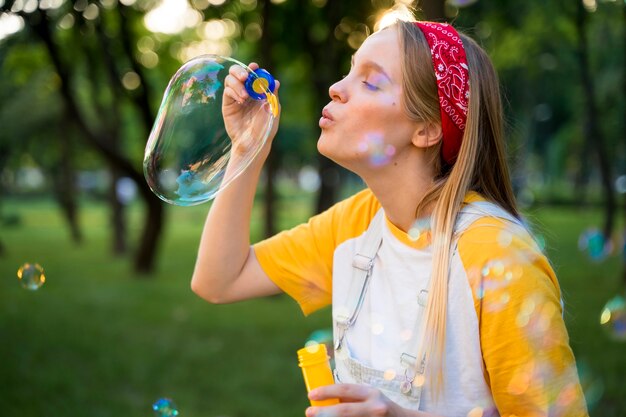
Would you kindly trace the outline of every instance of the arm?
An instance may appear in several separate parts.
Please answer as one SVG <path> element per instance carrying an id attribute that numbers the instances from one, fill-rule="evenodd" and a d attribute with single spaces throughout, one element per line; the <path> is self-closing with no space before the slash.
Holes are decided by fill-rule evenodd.
<path id="1" fill-rule="evenodd" d="M 583 394 L 578 379 L 574 357 L 570 347 L 566 328 L 563 319 L 558 281 L 546 257 L 534 247 L 530 236 L 516 233 L 505 245 L 498 243 L 501 232 L 509 233 L 506 224 L 492 219 L 483 219 L 476 222 L 459 240 L 458 248 L 472 288 L 477 315 L 479 319 L 481 347 L 488 380 L 497 409 L 501 415 L 545 416 L 554 414 L 580 417 L 587 416 Z"/>
<path id="2" fill-rule="evenodd" d="M 213 203 L 205 223 L 201 238 L 191 285 L 192 290 L 201 297 L 213 303 L 227 303 L 255 297 L 280 293 L 279 289 L 263 271 L 250 246 L 250 220 L 254 196 L 263 164 L 269 153 L 272 140 L 275 136 L 278 124 L 277 119 L 264 147 L 248 167 L 224 190 L 220 192 Z M 238 150 L 246 146 L 246 138 L 239 134 L 245 129 L 242 122 L 245 117 L 245 101 L 248 97 L 243 84 L 248 76 L 247 71 L 238 66 L 232 66 L 226 78 L 223 101 L 223 114 L 227 131 L 233 142 L 231 156 L 226 172 L 226 176 L 240 163 Z M 257 64 L 250 64 L 251 69 L 257 68 Z"/>

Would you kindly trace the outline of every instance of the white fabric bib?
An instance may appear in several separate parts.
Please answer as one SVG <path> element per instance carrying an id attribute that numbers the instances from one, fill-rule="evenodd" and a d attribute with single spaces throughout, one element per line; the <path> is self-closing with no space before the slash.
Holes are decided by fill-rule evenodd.
<path id="1" fill-rule="evenodd" d="M 478 322 L 471 289 L 456 247 L 452 255 L 448 293 L 448 307 L 444 361 L 446 368 L 444 372 L 443 390 L 435 404 L 427 385 L 422 390 L 414 389 L 407 395 L 402 393 L 400 387 L 405 378 L 405 370 L 400 359 L 403 353 L 416 354 L 414 334 L 423 314 L 423 291 L 428 288 L 432 264 L 432 249 L 430 245 L 421 250 L 409 247 L 397 239 L 382 221 L 382 243 L 375 256 L 373 269 L 358 317 L 346 332 L 341 348 L 335 351 L 335 374 L 338 383 L 362 383 L 377 387 L 393 401 L 406 408 L 427 411 L 447 416 L 465 417 L 472 408 L 494 409 L 492 396 L 484 377 Z M 353 274 L 352 261 L 367 235 L 373 232 L 368 229 L 365 233 L 338 246 L 335 252 L 333 263 L 333 317 L 349 315 L 354 303 L 347 301 L 359 295 L 350 285 Z M 457 237 L 473 222 L 484 216 L 503 218 L 523 228 L 522 224 L 497 205 L 485 202 L 477 202 L 465 206 L 457 218 L 455 233 Z M 339 337 L 338 327 L 335 321 L 335 338 Z"/>

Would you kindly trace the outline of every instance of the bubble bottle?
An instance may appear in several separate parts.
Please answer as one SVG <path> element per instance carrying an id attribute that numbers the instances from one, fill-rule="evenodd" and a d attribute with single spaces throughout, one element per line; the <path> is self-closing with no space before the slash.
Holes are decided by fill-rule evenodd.
<path id="1" fill-rule="evenodd" d="M 235 59 L 216 55 L 202 55 L 187 62 L 174 74 L 167 87 L 145 149 L 143 165 L 145 178 L 150 188 L 159 198 L 171 204 L 183 206 L 197 205 L 212 199 L 248 167 L 266 142 L 278 112 L 278 101 L 274 93 L 275 81 L 267 71 L 261 69 L 253 70 Z M 226 78 L 232 65 L 240 66 L 248 72 L 248 79 L 245 85 L 250 97 L 240 104 L 242 117 L 237 140 L 246 144 L 244 152 L 238 148 L 237 160 L 230 164 L 232 143 L 224 122 L 222 101 Z"/>
<path id="2" fill-rule="evenodd" d="M 315 388 L 322 386 L 334 384 L 334 378 L 330 367 L 329 358 L 325 344 L 312 344 L 312 345 L 302 348 L 297 351 L 299 366 L 301 367 L 307 391 L 308 393 Z M 311 406 L 325 406 L 337 404 L 339 403 L 338 399 L 327 399 L 320 401 L 310 400 Z"/>

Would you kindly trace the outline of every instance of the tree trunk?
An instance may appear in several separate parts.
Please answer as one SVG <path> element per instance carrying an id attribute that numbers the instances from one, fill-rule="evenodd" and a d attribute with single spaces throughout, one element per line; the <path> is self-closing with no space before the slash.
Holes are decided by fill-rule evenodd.
<path id="1" fill-rule="evenodd" d="M 4 169 L 8 162 L 9 158 L 9 150 L 7 146 L 0 145 L 0 176 L 4 170 Z M 4 224 L 4 216 L 2 208 L 2 198 L 4 194 L 2 187 L 2 182 L 0 182 L 0 225 Z M 0 239 L 0 256 L 3 256 L 6 252 L 5 246 Z"/>
<path id="2" fill-rule="evenodd" d="M 418 3 L 418 7 L 420 7 L 425 18 L 427 20 L 442 22 L 446 21 L 445 10 L 445 1 L 441 0 L 422 0 Z"/>
<path id="3" fill-rule="evenodd" d="M 322 45 L 313 44 L 307 37 L 307 48 L 313 52 L 315 62 L 323 62 L 323 66 L 315 70 L 313 74 L 315 108 L 321 110 L 329 100 L 328 88 L 341 77 L 338 47 L 338 41 L 331 31 Z M 329 208 L 337 200 L 339 184 L 337 180 L 341 168 L 331 160 L 318 153 L 318 175 L 320 179 L 320 185 L 316 201 L 315 213 L 319 213 Z M 325 19 L 329 24 L 330 29 L 335 27 L 341 22 L 341 2 L 337 0 L 328 2 L 324 10 L 326 15 Z"/>
<path id="4" fill-rule="evenodd" d="M 606 241 L 610 239 L 613 228 L 616 203 L 612 181 L 611 168 L 611 164 L 604 146 L 604 139 L 603 134 L 600 128 L 597 107 L 595 101 L 595 90 L 590 65 L 586 32 L 586 25 L 587 13 L 581 1 L 577 1 L 576 27 L 578 36 L 578 55 L 581 78 L 586 105 L 583 132 L 584 138 L 595 145 L 594 150 L 597 156 L 605 200 L 605 216 L 603 229 L 603 233 Z"/>
<path id="5" fill-rule="evenodd" d="M 122 100 L 123 89 L 119 81 L 122 77 L 115 64 L 113 54 L 114 46 L 104 31 L 102 23 L 102 11 L 94 22 L 96 36 L 98 41 L 96 49 L 100 53 L 96 57 L 94 53 L 94 48 L 88 48 L 93 62 L 102 62 L 103 74 L 107 84 L 111 86 L 111 102 L 109 106 L 108 117 L 105 129 L 110 140 L 110 145 L 116 153 L 120 153 L 120 135 Z M 128 248 L 127 242 L 126 211 L 125 207 L 118 195 L 118 182 L 123 176 L 122 172 L 113 165 L 109 163 L 109 169 L 111 181 L 109 188 L 108 199 L 112 235 L 111 244 L 111 251 L 116 256 L 124 255 Z M 93 80 L 97 79 L 97 72 L 94 65 L 90 65 Z"/>
<path id="6" fill-rule="evenodd" d="M 149 194 L 148 198 L 144 195 L 144 202 L 146 203 L 147 215 L 144 223 L 144 227 L 141 238 L 135 257 L 134 267 L 137 272 L 143 274 L 147 274 L 154 271 L 155 265 L 155 260 L 159 241 L 164 223 L 164 207 L 162 201 L 157 198 L 148 188 L 144 181 L 140 187 L 142 191 L 148 190 Z"/>
<path id="7" fill-rule="evenodd" d="M 626 259 L 623 258 L 626 257 L 624 249 L 622 247 L 622 261 L 623 269 L 622 282 L 623 286 L 626 286 Z M 626 69 L 625 67 L 622 72 L 622 90 L 623 88 L 622 100 L 626 100 Z M 622 128 L 622 134 L 626 143 L 626 104 L 623 103 L 624 114 L 622 120 L 623 127 Z M 622 4 L 622 16 L 623 32 L 626 33 L 626 2 Z M 624 195 L 624 203 L 623 207 L 624 217 L 624 228 L 626 229 L 626 192 Z M 626 67 L 626 42 L 623 45 L 623 59 L 622 64 Z M 623 238 L 626 238 L 626 230 L 623 233 Z"/>
<path id="8" fill-rule="evenodd" d="M 118 169 L 110 165 L 109 170 L 111 177 L 111 181 L 108 197 L 110 209 L 110 220 L 113 232 L 112 247 L 111 247 L 113 254 L 118 256 L 125 254 L 127 250 L 126 233 L 125 208 L 124 204 L 120 201 L 117 190 L 119 181 L 122 177 Z"/>
<path id="9" fill-rule="evenodd" d="M 265 175 L 264 206 L 263 216 L 264 220 L 264 237 L 267 238 L 275 234 L 276 230 L 275 219 L 275 209 L 277 196 L 276 189 L 276 178 L 279 167 L 279 156 L 275 147 L 270 153 L 265 163 Z M 271 54 L 271 49 L 273 44 L 270 24 L 272 13 L 272 2 L 267 0 L 261 0 L 260 4 L 262 8 L 262 32 L 260 56 L 263 67 L 272 73 L 274 69 L 273 60 Z"/>
<path id="10" fill-rule="evenodd" d="M 60 138 L 61 142 L 60 147 L 61 152 L 60 155 L 61 160 L 59 166 L 53 169 L 54 175 L 55 195 L 70 229 L 72 239 L 74 243 L 79 244 L 83 242 L 83 235 L 79 223 L 76 199 L 77 192 L 74 175 L 75 173 L 72 164 L 71 137 L 69 133 L 69 128 L 65 133 L 61 133 Z M 69 115 L 65 115 L 65 120 L 67 121 L 66 126 L 69 126 Z"/>
<path id="11" fill-rule="evenodd" d="M 60 79 L 60 92 L 68 111 L 74 116 L 76 124 L 89 144 L 95 148 L 105 159 L 109 163 L 117 168 L 125 176 L 129 177 L 137 183 L 140 194 L 146 205 L 147 213 L 142 234 L 136 254 L 135 261 L 135 270 L 139 273 L 147 273 L 153 271 L 157 245 L 162 228 L 163 214 L 163 208 L 161 202 L 150 190 L 145 181 L 141 172 L 136 169 L 130 161 L 110 146 L 110 141 L 108 137 L 91 130 L 82 116 L 77 103 L 71 91 L 69 70 L 63 63 L 57 47 L 53 41 L 51 32 L 46 20 L 40 12 L 28 13 L 21 12 L 20 14 L 43 42 L 48 51 L 54 67 Z"/>

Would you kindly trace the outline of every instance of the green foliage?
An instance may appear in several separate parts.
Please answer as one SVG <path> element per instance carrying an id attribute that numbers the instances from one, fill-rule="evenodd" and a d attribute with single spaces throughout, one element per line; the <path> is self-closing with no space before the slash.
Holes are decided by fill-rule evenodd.
<path id="1" fill-rule="evenodd" d="M 507 101 L 507 117 L 511 125 L 512 154 L 524 150 L 523 155 L 534 155 L 541 160 L 541 170 L 534 177 L 540 182 L 527 184 L 534 189 L 558 180 L 571 181 L 578 176 L 584 176 L 586 184 L 590 176 L 587 166 L 596 167 L 597 163 L 582 134 L 587 108 L 582 89 L 581 72 L 577 51 L 579 35 L 576 28 L 576 3 L 553 0 L 548 2 L 480 2 L 459 12 L 457 24 L 475 35 L 486 48 L 499 72 Z M 596 89 L 596 101 L 599 106 L 600 118 L 607 149 L 611 149 L 612 165 L 622 175 L 624 154 L 623 138 L 625 102 L 623 94 L 624 72 L 623 2 L 598 2 L 596 10 L 587 12 L 586 34 L 588 39 L 591 69 Z M 528 177 L 527 173 L 533 169 L 530 158 L 516 165 L 517 176 Z M 571 194 L 570 199 L 576 199 L 576 194 Z"/>
<path id="2" fill-rule="evenodd" d="M 485 46 L 499 71 L 507 99 L 512 153 L 522 150 L 524 155 L 534 154 L 542 160 L 543 172 L 532 177 L 548 183 L 556 178 L 590 177 L 588 165 L 594 167 L 594 159 L 583 165 L 575 161 L 589 158 L 581 133 L 585 109 L 577 57 L 576 9 L 572 3 L 560 0 L 520 2 L 509 0 L 497 2 L 480 1 L 466 8 L 448 7 L 458 26 L 465 29 Z M 392 6 L 392 0 L 364 2 L 343 1 L 338 4 L 324 1 L 227 1 L 218 6 L 195 0 L 188 3 L 202 15 L 204 22 L 214 21 L 227 22 L 230 28 L 218 41 L 227 46 L 233 56 L 245 62 L 264 59 L 282 83 L 281 98 L 283 106 L 282 131 L 277 140 L 276 152 L 285 168 L 293 167 L 294 162 L 314 164 L 316 156 L 317 119 L 326 94 L 322 90 L 348 70 L 350 55 L 364 34 L 370 32 L 380 12 Z M 114 2 L 82 2 L 70 7 L 72 2 L 63 2 L 60 7 L 42 12 L 42 17 L 48 20 L 64 60 L 72 63 L 72 89 L 79 101 L 81 114 L 95 130 L 109 129 L 118 122 L 123 152 L 133 160 L 140 160 L 148 132 L 135 105 L 142 88 L 147 90 L 152 111 L 156 110 L 168 80 L 185 58 L 185 50 L 215 37 L 202 23 L 173 35 L 151 32 L 145 27 L 144 16 L 159 4 L 155 1 L 138 1 L 129 7 Z M 65 129 L 50 131 L 46 127 L 60 124 L 62 109 L 58 95 L 59 83 L 48 55 L 27 25 L 20 33 L 0 41 L 0 54 L 3 58 L 0 73 L 0 95 L 2 99 L 0 144 L 8 144 L 14 164 L 19 164 L 21 152 L 57 147 L 55 137 Z M 622 88 L 617 87 L 624 83 L 623 52 L 623 1 L 603 1 L 587 13 L 589 46 L 603 131 L 613 152 L 613 163 L 619 171 L 624 167 L 623 120 L 625 106 Z M 121 88 L 120 80 L 130 71 L 134 71 L 133 60 L 139 61 L 141 85 L 133 90 Z M 132 43 L 129 55 L 123 44 L 124 36 L 122 18 L 128 23 Z M 515 166 L 519 177 L 525 177 L 531 159 L 524 157 Z M 105 56 L 114 61 L 116 80 L 107 74 Z M 91 3 L 100 11 L 95 19 L 85 12 Z M 269 41 L 269 51 L 263 51 L 263 38 Z M 113 120 L 117 108 L 121 122 Z M 8 10 L 13 2 L 8 2 L 3 9 Z"/>

